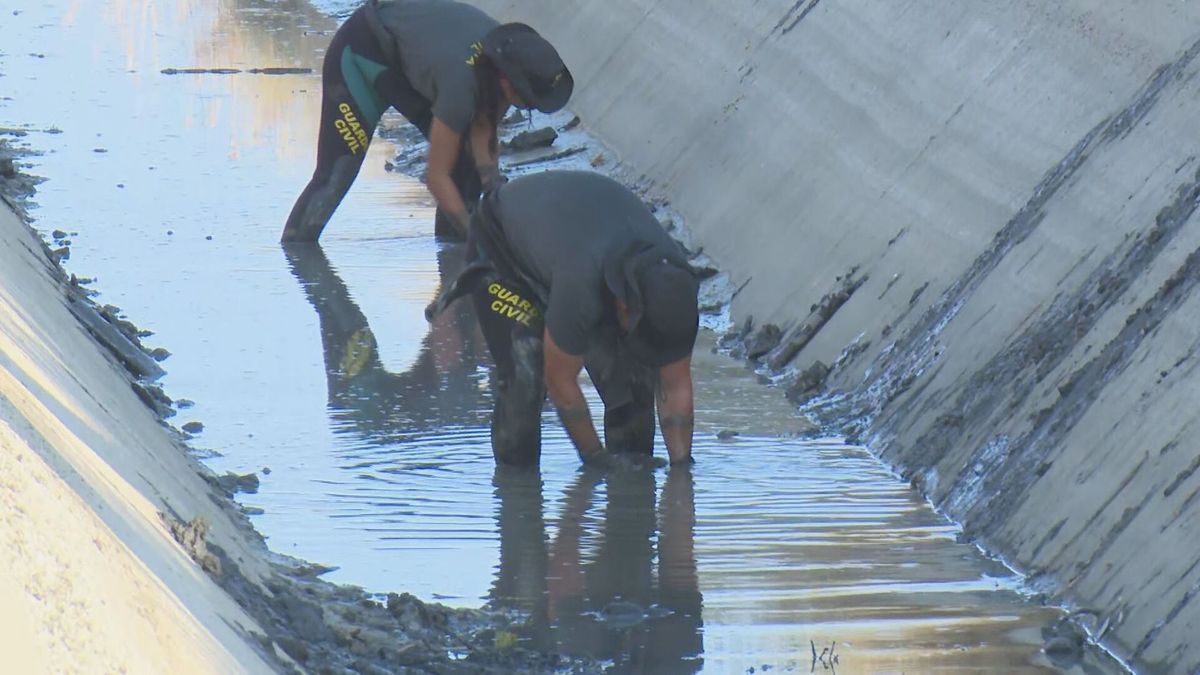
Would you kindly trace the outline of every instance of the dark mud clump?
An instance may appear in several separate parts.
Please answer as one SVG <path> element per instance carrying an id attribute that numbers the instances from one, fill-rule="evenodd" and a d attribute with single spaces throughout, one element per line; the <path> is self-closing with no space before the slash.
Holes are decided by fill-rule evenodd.
<path id="1" fill-rule="evenodd" d="M 479 610 L 460 610 L 422 601 L 411 594 L 390 594 L 383 598 L 369 595 L 357 587 L 331 584 L 318 577 L 332 569 L 276 555 L 270 576 L 260 585 L 247 579 L 220 548 L 204 540 L 208 526 L 201 518 L 185 523 L 167 514 L 161 514 L 172 533 L 193 559 L 255 619 L 266 634 L 251 636 L 263 655 L 283 672 L 344 673 L 522 673 L 601 672 L 600 664 L 541 652 L 525 647 L 531 633 L 522 620 L 502 613 Z"/>

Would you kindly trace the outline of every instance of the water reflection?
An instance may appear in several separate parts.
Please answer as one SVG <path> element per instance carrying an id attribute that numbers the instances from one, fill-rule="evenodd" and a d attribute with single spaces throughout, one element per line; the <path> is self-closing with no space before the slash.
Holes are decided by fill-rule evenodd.
<path id="1" fill-rule="evenodd" d="M 336 432 L 354 434 L 364 441 L 382 445 L 407 439 L 412 432 L 459 424 L 479 424 L 484 397 L 479 362 L 486 349 L 470 303 L 458 303 L 435 319 L 422 343 L 419 354 L 409 370 L 399 373 L 390 372 L 382 365 L 377 342 L 367 319 L 318 244 L 294 244 L 284 248 L 291 271 L 303 288 L 304 294 L 318 314 L 324 356 L 329 408 Z M 462 244 L 447 244 L 438 249 L 437 262 L 441 283 L 453 278 L 463 268 Z"/>
<path id="2" fill-rule="evenodd" d="M 529 613 L 529 636 L 540 649 L 613 661 L 615 673 L 696 673 L 703 666 L 702 607 L 694 549 L 695 505 L 692 472 L 684 466 L 668 472 L 656 509 L 655 475 L 647 473 L 616 474 L 608 477 L 591 470 L 581 471 L 562 496 L 562 508 L 552 540 L 548 537 L 544 513 L 543 484 L 538 471 L 498 465 L 493 478 L 496 497 L 501 561 L 490 597 L 493 606 L 518 608 Z M 598 504 L 601 484 L 607 497 L 603 518 L 589 517 L 591 508 Z"/>

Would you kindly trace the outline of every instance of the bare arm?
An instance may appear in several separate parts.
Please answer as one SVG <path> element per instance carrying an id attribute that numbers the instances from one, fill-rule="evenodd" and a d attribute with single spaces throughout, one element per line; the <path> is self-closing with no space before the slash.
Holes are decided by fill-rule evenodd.
<path id="1" fill-rule="evenodd" d="M 659 372 L 659 385 L 657 393 L 660 428 L 667 448 L 672 465 L 691 461 L 694 420 L 694 408 L 693 391 L 689 356 L 661 368 Z"/>
<path id="2" fill-rule="evenodd" d="M 544 329 L 544 376 L 548 394 L 581 458 L 585 460 L 590 456 L 603 450 L 583 394 L 578 382 L 578 376 L 583 367 L 583 357 L 566 353 L 555 343 L 548 329 Z"/>
<path id="3" fill-rule="evenodd" d="M 451 174 L 457 161 L 462 142 L 462 136 L 435 117 L 430 131 L 428 171 L 426 181 L 429 189 L 442 211 L 447 214 L 463 236 L 466 236 L 469 217 L 464 201 L 453 181 Z"/>
<path id="4" fill-rule="evenodd" d="M 482 190 L 486 192 L 498 186 L 502 179 L 498 168 L 499 154 L 494 125 L 481 114 L 471 128 L 470 135 L 470 148 L 476 165 L 476 169 L 481 179 Z"/>

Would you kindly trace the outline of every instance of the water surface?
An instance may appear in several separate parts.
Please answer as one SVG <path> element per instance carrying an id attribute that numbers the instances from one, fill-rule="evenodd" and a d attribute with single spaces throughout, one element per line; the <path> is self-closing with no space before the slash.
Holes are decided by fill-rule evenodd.
<path id="1" fill-rule="evenodd" d="M 317 247 L 281 248 L 276 241 L 287 213 L 313 168 L 319 75 L 164 75 L 162 68 L 317 68 L 335 21 L 301 3 L 206 0 L 159 3 L 148 0 L 49 1 L 34 8 L 2 9 L 5 35 L 0 126 L 24 126 L 37 150 L 31 171 L 49 177 L 38 194 L 37 227 L 72 231 L 71 272 L 98 279 L 102 302 L 115 303 L 173 354 L 164 383 L 168 394 L 196 401 L 172 421 L 206 423 L 194 445 L 220 454 L 206 461 L 217 471 L 259 472 L 262 489 L 242 498 L 274 549 L 339 567 L 329 578 L 380 592 L 402 590 L 458 606 L 491 605 L 529 614 L 531 642 L 611 660 L 618 670 L 648 672 L 745 672 L 749 667 L 840 672 L 1053 672 L 1040 650 L 1040 631 L 1058 612 L 1027 603 L 1009 571 L 954 540 L 957 531 L 861 448 L 794 436 L 802 427 L 777 391 L 759 385 L 743 367 L 709 352 L 709 334 L 697 354 L 697 464 L 690 470 L 604 477 L 581 471 L 563 431 L 546 413 L 542 472 L 496 471 L 488 445 L 488 368 L 485 348 L 469 307 L 461 304 L 428 325 L 422 308 L 462 263 L 461 247 L 433 241 L 431 200 L 421 184 L 383 169 L 397 148 L 377 141 L 358 180 Z"/>

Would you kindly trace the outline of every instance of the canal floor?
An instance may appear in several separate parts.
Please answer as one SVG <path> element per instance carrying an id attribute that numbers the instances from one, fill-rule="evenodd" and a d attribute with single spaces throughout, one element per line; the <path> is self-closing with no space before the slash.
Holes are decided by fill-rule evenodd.
<path id="1" fill-rule="evenodd" d="M 461 246 L 433 240 L 431 199 L 420 182 L 384 168 L 398 149 L 384 140 L 373 144 L 361 175 L 317 246 L 283 250 L 277 242 L 284 219 L 313 168 L 320 60 L 336 22 L 308 4 L 241 0 L 101 0 L 53 0 L 27 9 L 0 8 L 7 39 L 0 60 L 0 124 L 27 134 L 13 140 L 41 152 L 25 170 L 46 177 L 36 198 L 35 228 L 67 234 L 70 272 L 95 280 L 100 297 L 152 332 L 146 343 L 172 351 L 163 383 L 169 396 L 190 400 L 172 421 L 206 425 L 192 443 L 216 472 L 258 473 L 261 489 L 240 498 L 274 550 L 337 567 L 327 578 L 376 592 L 405 591 L 450 605 L 507 608 L 529 615 L 530 639 L 547 648 L 609 660 L 619 672 L 747 672 L 749 668 L 831 672 L 1110 672 L 1098 659 L 1053 663 L 1042 652 L 1042 630 L 1062 613 L 1031 602 L 1010 570 L 956 540 L 958 531 L 861 447 L 812 437 L 777 390 L 764 386 L 740 364 L 712 352 L 713 335 L 705 332 L 697 352 L 697 463 L 692 469 L 606 476 L 583 472 L 553 416 L 547 412 L 541 473 L 496 470 L 489 451 L 487 354 L 470 309 L 462 303 L 429 325 L 422 309 L 462 263 Z M 312 68 L 312 73 L 273 75 L 250 70 L 275 67 Z M 237 69 L 235 73 L 166 74 L 164 69 Z"/>

